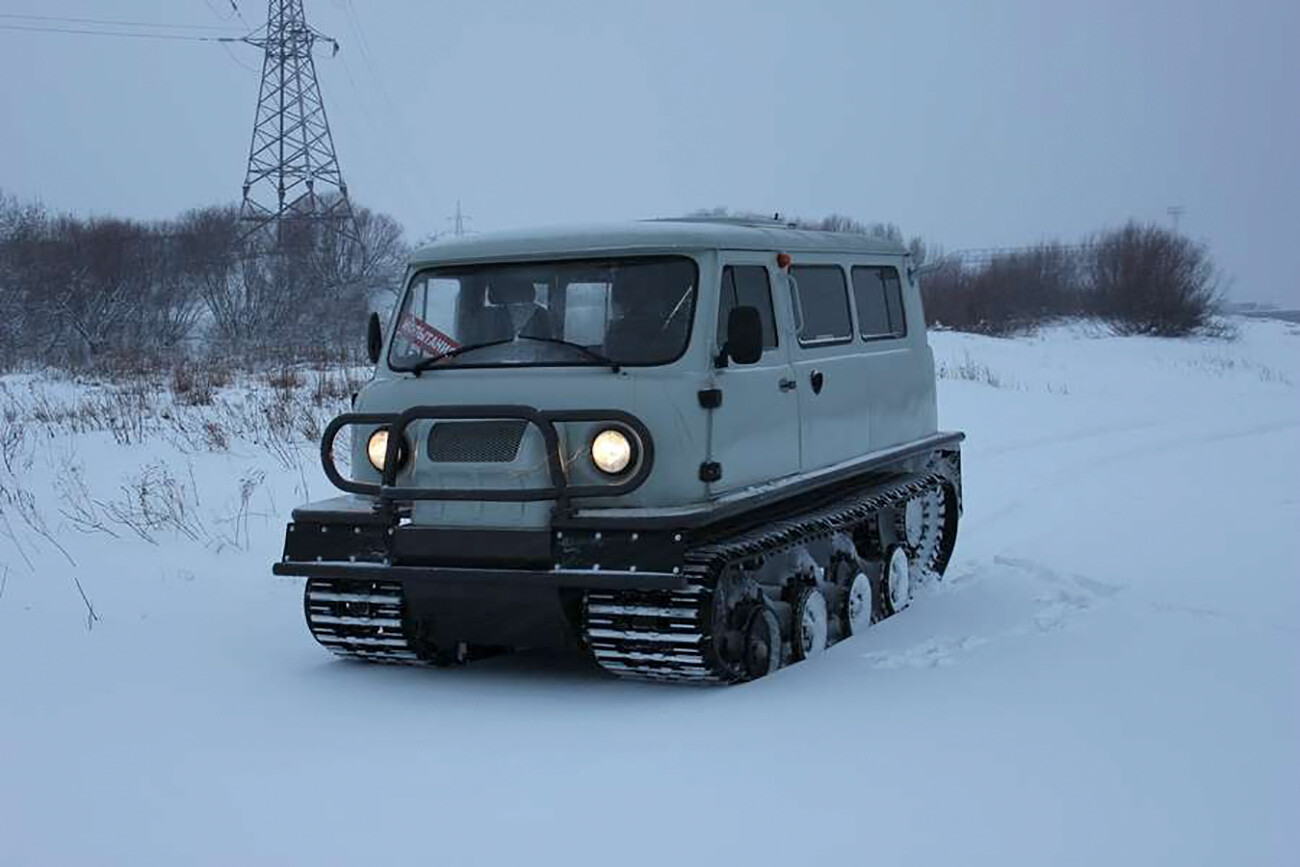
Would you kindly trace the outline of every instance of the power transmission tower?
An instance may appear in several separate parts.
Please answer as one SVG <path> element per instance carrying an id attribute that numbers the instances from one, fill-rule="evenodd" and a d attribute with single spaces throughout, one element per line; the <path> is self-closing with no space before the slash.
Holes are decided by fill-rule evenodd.
<path id="1" fill-rule="evenodd" d="M 463 213 L 460 199 L 456 203 L 456 211 L 453 217 L 448 219 L 453 223 L 453 229 L 454 235 L 458 237 L 466 234 L 465 223 L 468 220 L 473 220 L 472 216 Z"/>
<path id="2" fill-rule="evenodd" d="M 264 64 L 240 216 L 251 224 L 248 235 L 272 225 L 281 241 L 287 225 L 326 229 L 359 243 L 356 222 L 336 154 L 313 59 L 313 48 L 318 40 L 329 42 L 337 54 L 339 43 L 308 26 L 302 0 L 269 0 L 267 24 L 244 40 L 264 50 Z"/>

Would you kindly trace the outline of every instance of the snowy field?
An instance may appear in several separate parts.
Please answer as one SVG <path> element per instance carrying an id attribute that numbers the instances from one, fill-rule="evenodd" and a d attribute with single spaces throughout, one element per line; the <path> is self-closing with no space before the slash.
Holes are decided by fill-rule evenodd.
<path id="1" fill-rule="evenodd" d="M 475 864 L 837 864 L 1296 864 L 1300 831 L 1300 325 L 1243 319 L 1235 342 L 1103 337 L 1076 326 L 1014 340 L 936 333 L 943 427 L 965 429 L 965 518 L 950 573 L 904 613 L 806 663 L 745 687 L 706 690 L 613 682 L 577 658 L 523 654 L 454 670 L 388 669 L 333 661 L 302 626 L 301 583 L 269 576 L 292 505 L 329 492 L 308 437 L 341 405 L 333 398 L 235 381 L 208 406 L 174 406 L 166 388 L 141 388 L 126 397 L 88 385 L 23 375 L 0 382 L 0 865 Z M 276 447 L 276 430 L 296 431 L 294 448 Z"/>

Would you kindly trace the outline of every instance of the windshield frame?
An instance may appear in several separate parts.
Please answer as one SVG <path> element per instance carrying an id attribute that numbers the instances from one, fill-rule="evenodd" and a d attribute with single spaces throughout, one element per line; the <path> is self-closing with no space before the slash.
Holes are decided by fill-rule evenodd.
<path id="1" fill-rule="evenodd" d="M 614 263 L 621 264 L 658 263 L 670 260 L 689 262 L 694 273 L 685 335 L 677 354 L 665 360 L 649 362 L 624 362 L 615 360 L 618 368 L 641 368 L 664 367 L 679 362 L 690 349 L 695 333 L 696 318 L 702 308 L 700 303 L 702 292 L 700 263 L 694 256 L 680 252 L 655 253 L 617 254 L 573 257 L 553 256 L 544 258 L 502 259 L 477 262 L 453 262 L 423 265 L 412 270 L 406 282 L 399 302 L 391 315 L 386 339 L 385 364 L 391 372 L 419 375 L 431 371 L 457 369 L 490 369 L 513 370 L 532 368 L 562 368 L 577 367 L 609 370 L 609 365 L 602 364 L 576 350 L 574 361 L 549 360 L 536 362 L 488 363 L 456 360 L 445 365 L 436 363 L 417 371 L 420 360 L 408 367 L 394 364 L 393 352 L 397 323 L 415 286 L 422 278 L 440 273 L 462 271 L 469 269 L 529 265 L 581 266 Z"/>

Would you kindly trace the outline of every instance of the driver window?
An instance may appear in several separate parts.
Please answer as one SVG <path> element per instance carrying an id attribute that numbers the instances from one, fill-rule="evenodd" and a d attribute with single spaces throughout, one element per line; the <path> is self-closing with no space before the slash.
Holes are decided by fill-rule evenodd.
<path id="1" fill-rule="evenodd" d="M 732 309 L 742 306 L 753 306 L 759 311 L 762 327 L 764 350 L 778 347 L 778 339 L 773 310 L 770 284 L 767 269 L 761 265 L 737 265 L 725 267 L 722 276 L 717 332 L 717 345 L 719 349 L 725 344 L 728 319 Z"/>

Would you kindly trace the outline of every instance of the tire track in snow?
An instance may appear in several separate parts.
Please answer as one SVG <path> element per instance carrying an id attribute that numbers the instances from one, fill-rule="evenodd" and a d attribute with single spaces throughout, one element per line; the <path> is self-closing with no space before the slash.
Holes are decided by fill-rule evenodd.
<path id="1" fill-rule="evenodd" d="M 975 586 L 995 582 L 1005 584 L 1028 579 L 1038 588 L 1029 590 L 1035 607 L 1031 614 L 1011 626 L 982 633 L 930 637 L 907 648 L 866 653 L 861 656 L 875 669 L 930 669 L 954 665 L 965 655 L 987 645 L 1011 639 L 1047 635 L 1065 629 L 1078 618 L 1097 611 L 1130 589 L 1129 584 L 1102 581 L 1079 573 L 1058 571 L 1036 560 L 996 554 L 990 563 L 971 563 L 959 573 L 931 586 L 930 597 L 964 593 Z M 1216 609 L 1154 599 L 1130 597 L 1130 605 L 1162 614 L 1224 621 L 1251 628 L 1300 635 L 1300 627 L 1255 617 L 1247 617 Z"/>
<path id="2" fill-rule="evenodd" d="M 1061 630 L 1076 618 L 1097 608 L 1119 594 L 1127 585 L 1101 581 L 1082 574 L 1060 572 L 1034 560 L 999 555 L 994 557 L 991 564 L 973 564 L 959 574 L 935 586 L 929 596 L 962 593 L 973 585 L 990 581 L 1009 582 L 1030 580 L 1034 608 L 1028 619 L 988 633 L 929 638 L 906 649 L 866 653 L 862 656 L 874 667 L 883 669 L 944 667 L 954 664 L 960 656 L 993 642 L 1030 635 L 1040 635 Z"/>

